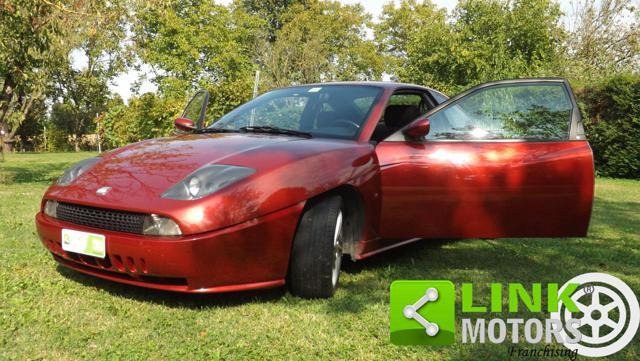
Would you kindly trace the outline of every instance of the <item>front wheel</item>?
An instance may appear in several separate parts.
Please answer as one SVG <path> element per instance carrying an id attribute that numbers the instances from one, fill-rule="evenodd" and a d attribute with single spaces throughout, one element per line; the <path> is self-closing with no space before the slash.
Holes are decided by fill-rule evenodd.
<path id="1" fill-rule="evenodd" d="M 335 195 L 312 201 L 302 215 L 293 243 L 288 279 L 291 292 L 298 296 L 306 298 L 327 298 L 332 296 L 337 288 L 343 252 L 344 216 L 342 200 L 340 196 Z"/>

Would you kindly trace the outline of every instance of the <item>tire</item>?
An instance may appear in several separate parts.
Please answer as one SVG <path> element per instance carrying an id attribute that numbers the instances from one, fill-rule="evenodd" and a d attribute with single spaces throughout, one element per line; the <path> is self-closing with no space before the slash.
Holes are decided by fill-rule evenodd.
<path id="1" fill-rule="evenodd" d="M 344 234 L 344 213 L 341 196 L 333 195 L 312 201 L 302 214 L 293 243 L 288 278 L 291 293 L 304 298 L 328 298 L 332 296 L 337 288 L 341 263 Z"/>

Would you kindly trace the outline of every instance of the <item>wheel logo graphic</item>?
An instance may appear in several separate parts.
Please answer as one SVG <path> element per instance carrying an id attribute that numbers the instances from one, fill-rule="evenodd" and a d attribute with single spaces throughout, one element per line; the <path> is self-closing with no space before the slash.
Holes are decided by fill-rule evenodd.
<path id="1" fill-rule="evenodd" d="M 571 297 L 581 313 L 573 314 L 559 301 L 558 312 L 551 313 L 551 318 L 564 322 L 570 318 L 581 320 L 578 330 L 581 334 L 581 339 L 579 343 L 564 342 L 564 346 L 572 350 L 576 349 L 579 355 L 590 357 L 602 357 L 614 354 L 622 349 L 631 342 L 637 331 L 640 324 L 640 309 L 637 298 L 631 288 L 618 278 L 607 274 L 599 273 L 587 273 L 575 277 L 563 285 L 559 291 L 560 295 L 569 284 L 580 284 Z M 565 340 L 569 337 L 563 328 L 560 333 Z"/>

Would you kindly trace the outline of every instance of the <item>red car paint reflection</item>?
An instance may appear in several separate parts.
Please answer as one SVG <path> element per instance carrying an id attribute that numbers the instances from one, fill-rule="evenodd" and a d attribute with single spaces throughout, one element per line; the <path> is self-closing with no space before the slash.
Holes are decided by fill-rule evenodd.
<path id="1" fill-rule="evenodd" d="M 185 292 L 220 292 L 280 286 L 285 283 L 292 243 L 301 214 L 309 200 L 327 193 L 340 194 L 345 198 L 349 228 L 353 235 L 343 252 L 358 260 L 420 238 L 574 237 L 586 235 L 590 217 L 594 183 L 593 159 L 589 144 L 575 130 L 580 124 L 573 111 L 566 140 L 436 140 L 407 138 L 403 132 L 417 122 L 486 87 L 548 82 L 567 84 L 562 79 L 535 79 L 487 84 L 438 104 L 433 89 L 412 85 L 393 83 L 341 83 L 333 85 L 345 87 L 363 85 L 379 88 L 381 92 L 352 140 L 319 136 L 310 138 L 276 134 L 236 133 L 188 134 L 140 142 L 105 154 L 102 160 L 68 186 L 51 185 L 42 201 L 51 200 L 91 207 L 165 216 L 175 221 L 183 232 L 181 236 L 158 237 L 103 230 L 66 222 L 38 213 L 35 221 L 42 242 L 62 265 L 93 276 L 146 287 Z M 164 198 L 162 194 L 195 170 L 209 164 L 235 165 L 254 169 L 255 173 L 206 197 L 189 201 Z M 61 228 L 98 233 L 106 236 L 107 258 L 102 260 L 61 250 Z M 407 99 L 408 94 L 420 99 L 418 120 L 391 121 L 389 109 L 398 98 Z M 376 132 L 386 124 L 388 134 L 377 140 Z M 106 195 L 96 194 L 104 185 L 112 188 Z"/>

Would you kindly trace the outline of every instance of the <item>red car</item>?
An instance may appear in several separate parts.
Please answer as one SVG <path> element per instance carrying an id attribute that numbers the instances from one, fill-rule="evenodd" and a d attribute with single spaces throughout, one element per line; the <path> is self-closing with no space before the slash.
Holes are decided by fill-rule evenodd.
<path id="1" fill-rule="evenodd" d="M 430 88 L 399 83 L 325 83 L 274 90 L 256 98 L 215 121 L 205 118 L 208 93 L 199 91 L 175 124 L 182 135 L 138 142 L 76 164 L 46 191 L 36 221 L 41 240 L 60 264 L 89 275 L 140 286 L 182 292 L 221 292 L 281 286 L 287 283 L 292 293 L 304 297 L 331 297 L 337 286 L 343 254 L 355 261 L 416 240 L 433 238 L 564 237 L 586 236 L 591 212 L 594 187 L 593 155 L 584 134 L 580 113 L 568 82 L 562 79 L 525 79 L 487 83 L 450 98 Z"/>

